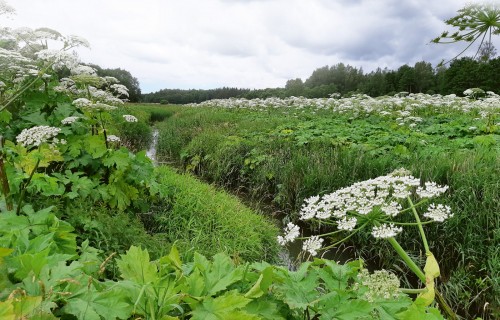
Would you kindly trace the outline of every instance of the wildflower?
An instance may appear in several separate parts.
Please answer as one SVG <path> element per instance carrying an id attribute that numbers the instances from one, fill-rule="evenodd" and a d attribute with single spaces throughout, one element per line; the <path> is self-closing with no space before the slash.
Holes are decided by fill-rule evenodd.
<path id="1" fill-rule="evenodd" d="M 401 232 L 403 228 L 399 227 L 395 227 L 394 224 L 381 224 L 383 225 L 373 227 L 372 232 L 373 237 L 380 239 L 390 238 L 395 236 Z"/>
<path id="2" fill-rule="evenodd" d="M 38 146 L 45 142 L 49 142 L 49 140 L 55 137 L 62 130 L 59 128 L 47 126 L 36 126 L 29 129 L 24 129 L 20 134 L 16 136 L 16 141 L 26 147 L 29 146 Z"/>
<path id="3" fill-rule="evenodd" d="M 400 281 L 396 275 L 386 270 L 376 270 L 372 275 L 365 268 L 357 275 L 361 283 L 362 284 L 368 287 L 368 291 L 365 293 L 365 297 L 369 302 L 373 302 L 375 299 L 380 298 L 386 299 L 397 298 L 399 294 Z"/>
<path id="4" fill-rule="evenodd" d="M 67 117 L 62 120 L 61 121 L 62 124 L 71 124 L 73 123 L 78 119 L 80 118 L 76 116 L 69 116 L 71 117 Z"/>
<path id="5" fill-rule="evenodd" d="M 430 204 L 428 208 L 428 210 L 423 216 L 431 219 L 436 222 L 442 222 L 447 219 L 453 217 L 453 215 L 449 206 L 440 204 Z"/>
<path id="6" fill-rule="evenodd" d="M 477 130 L 477 127 L 476 126 L 472 126 L 468 128 L 468 130 L 473 131 Z"/>
<path id="7" fill-rule="evenodd" d="M 123 119 L 124 117 L 125 121 L 130 122 L 138 122 L 138 120 L 135 116 L 131 115 L 123 115 Z"/>
<path id="8" fill-rule="evenodd" d="M 87 107 L 91 105 L 91 101 L 85 98 L 79 98 L 73 101 L 73 105 L 74 105 L 78 108 L 83 108 Z"/>
<path id="9" fill-rule="evenodd" d="M 129 96 L 128 89 L 126 86 L 119 84 L 114 84 L 110 87 L 119 95 L 123 95 L 127 97 Z"/>
<path id="10" fill-rule="evenodd" d="M 114 84 L 120 82 L 115 77 L 109 76 L 104 76 L 103 79 L 109 84 Z"/>
<path id="11" fill-rule="evenodd" d="M 79 65 L 71 69 L 71 73 L 74 75 L 85 75 L 96 76 L 97 74 L 95 69 L 91 67 L 83 65 Z"/>
<path id="12" fill-rule="evenodd" d="M 118 136 L 114 135 L 108 135 L 107 137 L 107 141 L 110 142 L 120 142 L 121 140 Z"/>
<path id="13" fill-rule="evenodd" d="M 310 238 L 305 241 L 304 241 L 302 249 L 303 251 L 308 252 L 313 256 L 317 256 L 317 251 L 322 248 L 323 239 L 319 238 L 319 236 L 311 236 Z"/>
<path id="14" fill-rule="evenodd" d="M 90 48 L 90 44 L 85 38 L 75 35 L 70 35 L 66 37 L 66 41 L 72 46 L 81 46 L 86 48 Z"/>
<path id="15" fill-rule="evenodd" d="M 349 218 L 345 217 L 342 218 L 344 219 L 337 221 L 337 226 L 339 230 L 344 230 L 351 231 L 355 228 L 357 221 L 358 220 L 354 217 Z"/>
<path id="16" fill-rule="evenodd" d="M 386 203 L 381 206 L 381 210 L 387 215 L 393 217 L 394 217 L 399 214 L 399 213 L 402 209 L 402 208 L 401 204 L 395 201 L 391 201 L 390 203 Z"/>
<path id="17" fill-rule="evenodd" d="M 416 191 L 417 195 L 422 198 L 430 198 L 438 196 L 443 193 L 446 192 L 449 187 L 447 186 L 440 186 L 438 185 L 434 182 L 426 182 L 425 185 L 425 189 L 421 187 L 418 187 Z"/>
<path id="18" fill-rule="evenodd" d="M 280 236 L 277 237 L 278 241 L 279 244 L 283 246 L 287 244 L 289 242 L 293 242 L 300 234 L 300 228 L 296 225 L 290 222 L 287 225 L 284 229 L 284 237 Z"/>

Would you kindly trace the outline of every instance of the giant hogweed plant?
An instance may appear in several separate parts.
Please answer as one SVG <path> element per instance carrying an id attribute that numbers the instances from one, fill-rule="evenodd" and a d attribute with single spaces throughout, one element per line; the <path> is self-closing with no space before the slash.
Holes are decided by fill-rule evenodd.
<path id="1" fill-rule="evenodd" d="M 89 46 L 85 40 L 75 36 L 64 37 L 56 31 L 44 28 L 34 30 L 26 28 L 16 29 L 1 28 L 0 36 L 0 127 L 2 131 L 0 157 L 0 176 L 2 191 L 4 196 L 2 208 L 9 210 L 15 209 L 19 214 L 26 196 L 58 197 L 64 201 L 80 197 L 88 197 L 95 201 L 101 201 L 121 210 L 132 204 L 143 193 L 156 193 L 155 185 L 150 181 L 154 170 L 144 152 L 134 154 L 125 148 L 120 148 L 120 138 L 110 133 L 110 127 L 138 121 L 133 115 L 123 115 L 121 124 L 111 124 L 111 112 L 121 105 L 128 95 L 127 88 L 111 77 L 98 77 L 94 69 L 80 64 L 76 55 L 69 51 L 77 46 Z M 69 71 L 70 77 L 59 79 L 58 74 L 62 70 Z M 49 49 L 48 44 L 54 45 L 58 49 Z M 8 6 L 2 1 L 3 9 Z"/>
<path id="2" fill-rule="evenodd" d="M 383 239 L 388 241 L 408 267 L 425 284 L 423 289 L 412 289 L 400 288 L 401 292 L 419 294 L 415 301 L 416 306 L 429 306 L 436 300 L 447 315 L 453 319 L 457 317 L 437 290 L 435 286 L 435 281 L 440 275 L 439 265 L 430 249 L 423 227 L 427 224 L 437 222 L 442 222 L 453 216 L 450 206 L 442 204 L 430 203 L 432 198 L 438 197 L 447 191 L 448 187 L 439 185 L 434 182 L 421 183 L 420 179 L 414 178 L 406 169 L 398 169 L 388 175 L 356 183 L 352 185 L 322 196 L 314 196 L 307 199 L 299 212 L 299 220 L 337 228 L 335 230 L 322 234 L 305 237 L 300 237 L 300 227 L 290 222 L 285 226 L 283 235 L 278 237 L 278 241 L 282 246 L 299 239 L 303 240 L 302 253 L 304 257 L 312 257 L 337 246 L 360 232 L 368 232 L 376 239 Z M 423 270 L 416 264 L 395 238 L 405 228 L 418 228 L 426 256 L 426 262 Z M 324 240 L 328 237 L 338 240 L 323 247 Z M 348 234 L 344 237 L 338 236 L 344 233 Z"/>

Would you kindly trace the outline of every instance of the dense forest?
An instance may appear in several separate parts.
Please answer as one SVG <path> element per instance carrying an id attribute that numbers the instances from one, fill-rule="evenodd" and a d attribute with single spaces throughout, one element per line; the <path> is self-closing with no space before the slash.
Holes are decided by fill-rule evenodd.
<path id="1" fill-rule="evenodd" d="M 355 93 L 364 93 L 371 96 L 392 95 L 399 92 L 439 94 L 452 94 L 463 95 L 463 91 L 469 88 L 477 87 L 487 91 L 497 91 L 500 87 L 500 58 L 492 59 L 485 61 L 465 57 L 454 61 L 448 66 L 433 67 L 430 63 L 424 61 L 418 62 L 413 66 L 403 65 L 396 70 L 378 69 L 369 73 L 364 73 L 362 69 L 341 63 L 335 65 L 318 68 L 304 81 L 300 78 L 288 80 L 284 88 L 271 88 L 251 90 L 225 87 L 216 89 L 202 90 L 163 89 L 159 91 L 142 95 L 142 102 L 182 104 L 189 103 L 197 103 L 212 99 L 221 99 L 234 97 L 251 99 L 256 98 L 302 96 L 309 98 L 317 98 L 328 97 L 333 93 L 339 93 L 343 96 L 349 96 Z"/>

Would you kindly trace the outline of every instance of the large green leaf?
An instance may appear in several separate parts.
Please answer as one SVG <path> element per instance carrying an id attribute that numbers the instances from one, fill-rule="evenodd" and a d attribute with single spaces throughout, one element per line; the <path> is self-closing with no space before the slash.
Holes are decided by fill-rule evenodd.
<path id="1" fill-rule="evenodd" d="M 117 260 L 117 263 L 123 279 L 132 281 L 139 284 L 149 284 L 155 282 L 158 278 L 157 269 L 155 265 L 151 263 L 148 251 L 135 246 L 131 246 L 129 250 L 125 253 L 127 254 L 121 256 L 121 259 Z"/>
<path id="2" fill-rule="evenodd" d="M 257 281 L 254 285 L 245 295 L 245 297 L 250 298 L 256 298 L 260 297 L 267 292 L 268 289 L 272 283 L 274 276 L 273 267 L 268 267 L 262 271 Z"/>
<path id="3" fill-rule="evenodd" d="M 102 162 L 106 167 L 110 167 L 115 166 L 117 170 L 123 170 L 127 169 L 130 165 L 131 161 L 128 150 L 126 149 L 120 149 L 120 150 L 110 153 L 107 157 L 103 158 Z"/>
<path id="4" fill-rule="evenodd" d="M 381 300 L 375 301 L 375 309 L 378 313 L 380 318 L 389 320 L 394 319 L 398 319 L 397 314 L 407 307 L 412 304 L 412 300 L 406 296 L 402 296 L 397 299 L 393 299 Z"/>
<path id="5" fill-rule="evenodd" d="M 90 136 L 86 137 L 85 142 L 83 146 L 86 151 L 95 159 L 97 158 L 101 158 L 107 151 L 107 149 L 104 140 L 104 136 L 98 135 L 92 135 L 94 136 Z"/>
<path id="6" fill-rule="evenodd" d="M 326 309 L 319 319 L 324 320 L 336 319 L 341 320 L 364 319 L 370 319 L 373 308 L 369 302 L 361 300 L 346 300 L 341 302 L 333 308 Z"/>
<path id="7" fill-rule="evenodd" d="M 317 289 L 319 286 L 317 271 L 311 269 L 307 274 L 303 274 L 301 269 L 297 272 L 290 272 L 290 276 L 285 278 L 282 284 L 277 285 L 275 289 L 284 302 L 292 309 L 299 309 L 304 310 L 311 306 L 318 299 L 319 295 Z"/>
<path id="8" fill-rule="evenodd" d="M 196 309 L 192 311 L 192 320 L 220 320 L 233 319 L 250 320 L 259 319 L 259 317 L 240 310 L 245 307 L 251 300 L 244 297 L 236 291 L 230 291 L 216 298 L 207 297 Z"/>
<path id="9" fill-rule="evenodd" d="M 277 303 L 272 301 L 269 297 L 253 300 L 245 306 L 245 311 L 251 314 L 257 315 L 262 319 L 284 320 L 286 318 L 279 312 L 281 311 Z"/>

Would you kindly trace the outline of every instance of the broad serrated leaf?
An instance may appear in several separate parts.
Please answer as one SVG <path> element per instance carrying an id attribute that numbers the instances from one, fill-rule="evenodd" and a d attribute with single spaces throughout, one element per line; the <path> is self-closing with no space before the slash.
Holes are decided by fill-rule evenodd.
<path id="1" fill-rule="evenodd" d="M 3 109 L 5 110 L 0 111 L 0 122 L 7 123 L 9 123 L 12 118 L 12 114 L 7 110 Z"/>
<path id="2" fill-rule="evenodd" d="M 279 291 L 279 295 L 283 297 L 283 301 L 292 309 L 297 309 L 304 310 L 316 301 L 319 295 L 317 289 L 319 285 L 317 272 L 310 270 L 306 275 L 300 272 L 299 276 L 294 272 L 290 272 L 290 276 L 284 278 L 283 282 L 275 287 L 275 291 Z M 297 276 L 300 280 L 296 280 Z"/>
<path id="3" fill-rule="evenodd" d="M 397 314 L 407 307 L 412 304 L 412 300 L 406 296 L 402 296 L 397 299 L 378 300 L 374 302 L 375 307 L 381 319 L 385 319 L 389 320 L 394 319 L 398 319 Z"/>
<path id="4" fill-rule="evenodd" d="M 14 313 L 16 314 L 16 318 L 23 319 L 31 318 L 33 311 L 40 307 L 42 300 L 42 296 L 18 296 L 11 301 L 14 307 Z"/>
<path id="5" fill-rule="evenodd" d="M 431 313 L 427 313 L 425 307 L 423 306 L 419 306 L 415 304 L 411 304 L 408 308 L 408 309 L 402 312 L 397 315 L 399 320 L 441 320 L 445 319 L 439 314 L 439 312 L 436 313 L 434 308 Z"/>
<path id="6" fill-rule="evenodd" d="M 341 303 L 334 308 L 329 309 L 321 315 L 320 319 L 323 320 L 337 319 L 340 320 L 347 320 L 367 318 L 371 318 L 371 313 L 373 309 L 369 302 L 361 300 L 346 300 Z"/>
<path id="7" fill-rule="evenodd" d="M 116 286 L 110 288 L 97 290 L 93 285 L 88 290 L 86 287 L 84 292 L 79 294 L 75 294 L 68 299 L 66 304 L 62 310 L 66 313 L 74 315 L 79 319 L 87 319 L 91 320 L 98 319 L 128 319 L 132 312 L 133 305 L 126 301 L 128 295 L 122 289 Z"/>
<path id="8" fill-rule="evenodd" d="M 243 278 L 244 268 L 241 266 L 235 268 L 231 259 L 226 255 L 221 253 L 217 253 L 213 258 L 213 263 L 209 273 L 206 274 L 206 281 L 207 291 L 208 295 L 213 295 L 225 289 L 230 285 L 242 279 Z"/>
<path id="9" fill-rule="evenodd" d="M 125 149 L 120 149 L 120 150 L 110 153 L 107 157 L 103 158 L 102 163 L 107 167 L 117 166 L 116 167 L 116 169 L 120 170 L 124 170 L 131 165 L 131 160 L 127 150 Z"/>
<path id="10" fill-rule="evenodd" d="M 85 140 L 84 147 L 87 152 L 95 159 L 100 158 L 106 154 L 107 150 L 106 145 L 104 140 L 104 136 L 100 135 L 94 135 L 92 136 L 88 136 Z"/>
<path id="11" fill-rule="evenodd" d="M 127 254 L 121 256 L 121 259 L 117 260 L 118 266 L 121 273 L 121 277 L 126 280 L 130 280 L 139 284 L 149 284 L 155 282 L 158 278 L 157 269 L 155 265 L 151 263 L 148 251 L 135 246 L 131 246 L 129 250 L 125 253 Z"/>
<path id="12" fill-rule="evenodd" d="M 174 244 L 171 248 L 170 253 L 166 256 L 160 258 L 159 262 L 162 264 L 167 264 L 172 266 L 179 270 L 182 270 L 182 262 L 177 248 Z"/>
<path id="13" fill-rule="evenodd" d="M 245 295 L 246 298 L 256 298 L 260 297 L 267 292 L 267 291 L 269 287 L 272 283 L 274 277 L 273 276 L 274 274 L 273 267 L 268 267 L 262 271 L 257 281 L 254 285 Z"/>
<path id="14" fill-rule="evenodd" d="M 32 253 L 27 253 L 16 256 L 11 259 L 12 266 L 15 271 L 15 277 L 21 280 L 28 276 L 31 273 L 38 277 L 42 269 L 47 263 L 47 256 L 50 249 L 47 248 L 43 251 L 31 254 Z"/>
<path id="15" fill-rule="evenodd" d="M 268 298 L 263 299 L 259 299 L 253 300 L 247 305 L 246 305 L 244 310 L 249 313 L 259 316 L 261 320 L 262 319 L 284 320 L 285 319 L 280 313 L 280 309 L 277 303 L 273 302 Z"/>
<path id="16" fill-rule="evenodd" d="M 131 200 L 137 199 L 139 193 L 137 189 L 133 186 L 128 184 L 123 180 L 117 179 L 112 183 L 108 184 L 107 189 L 108 194 L 111 196 L 108 200 L 110 206 L 114 208 L 118 208 L 119 210 L 123 210 L 127 208 L 131 204 Z"/>
<path id="17" fill-rule="evenodd" d="M 228 319 L 259 319 L 257 316 L 242 312 L 239 310 L 246 306 L 251 300 L 244 297 L 235 290 L 226 293 L 223 295 L 215 298 L 207 297 L 196 309 L 192 311 L 192 320 L 204 320 L 215 319 L 219 320 Z M 234 316 L 238 315 L 238 317 Z"/>

